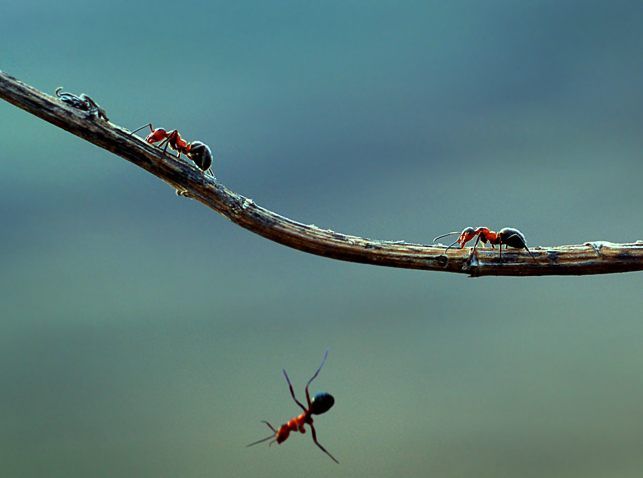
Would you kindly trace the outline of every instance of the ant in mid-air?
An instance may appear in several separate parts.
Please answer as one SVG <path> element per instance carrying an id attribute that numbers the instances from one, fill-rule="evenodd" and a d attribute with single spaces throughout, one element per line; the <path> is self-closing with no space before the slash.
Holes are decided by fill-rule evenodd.
<path id="1" fill-rule="evenodd" d="M 177 159 L 182 153 L 191 160 L 207 175 L 214 177 L 212 169 L 213 155 L 210 149 L 205 143 L 198 141 L 188 142 L 182 138 L 178 130 L 172 130 L 168 131 L 162 128 L 153 128 L 152 124 L 148 123 L 133 131 L 129 134 L 131 135 L 145 128 L 150 127 L 150 133 L 145 137 L 145 141 L 151 144 L 161 143 L 158 146 L 166 152 L 168 147 L 177 152 Z"/>
<path id="2" fill-rule="evenodd" d="M 63 102 L 75 108 L 88 112 L 90 117 L 91 116 L 107 121 L 109 120 L 104 109 L 99 105 L 89 96 L 83 93 L 76 95 L 72 93 L 62 91 L 64 87 L 58 87 L 55 91 L 56 96 Z"/>
<path id="3" fill-rule="evenodd" d="M 508 227 L 504 228 L 497 232 L 493 231 L 486 227 L 467 227 L 460 233 L 456 232 L 452 232 L 438 236 L 433 239 L 434 244 L 438 239 L 455 234 L 459 234 L 458 239 L 448 246 L 444 252 L 448 251 L 454 244 L 459 244 L 462 250 L 466 243 L 476 238 L 473 248 L 474 253 L 477 245 L 480 241 L 484 244 L 490 242 L 492 249 L 494 245 L 499 245 L 500 253 L 500 260 L 502 260 L 502 247 L 503 245 L 519 249 L 526 249 L 532 259 L 537 260 L 527 246 L 525 237 L 523 233 L 517 229 Z"/>
<path id="4" fill-rule="evenodd" d="M 307 383 L 305 389 L 307 405 L 306 407 L 296 398 L 293 387 L 285 369 L 282 370 L 288 384 L 292 398 L 304 412 L 293 418 L 277 429 L 268 422 L 262 421 L 274 432 L 269 436 L 249 444 L 248 447 L 270 440 L 270 444 L 275 443 L 280 444 L 287 440 L 291 432 L 295 432 L 306 433 L 304 425 L 308 424 L 310 426 L 312 438 L 315 444 L 335 462 L 339 463 L 317 440 L 316 432 L 313 422 L 312 415 L 319 415 L 328 411 L 334 404 L 334 397 L 328 393 L 324 392 L 316 393 L 311 400 L 309 392 L 309 387 L 312 381 L 317 377 L 327 358 L 328 350 L 327 350 L 319 367 Z"/>

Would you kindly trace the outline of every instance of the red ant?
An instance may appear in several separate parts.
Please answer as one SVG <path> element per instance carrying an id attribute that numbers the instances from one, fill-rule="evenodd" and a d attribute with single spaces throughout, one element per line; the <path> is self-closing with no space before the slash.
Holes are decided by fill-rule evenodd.
<path id="1" fill-rule="evenodd" d="M 519 249 L 526 249 L 532 259 L 537 260 L 527 246 L 524 234 L 517 229 L 506 227 L 497 232 L 493 231 L 486 227 L 467 227 L 461 233 L 453 232 L 441 235 L 433 239 L 434 244 L 440 238 L 455 234 L 459 234 L 458 239 L 447 247 L 445 252 L 449 250 L 454 244 L 459 244 L 461 249 L 464 248 L 465 244 L 477 236 L 476 241 L 473 247 L 474 253 L 479 240 L 485 245 L 488 241 L 492 247 L 497 244 L 500 249 L 500 259 L 502 262 L 502 246 L 504 245 Z"/>
<path id="2" fill-rule="evenodd" d="M 328 350 L 327 350 L 319 367 L 307 383 L 305 389 L 307 404 L 307 408 L 296 398 L 293 387 L 285 369 L 282 370 L 288 384 L 291 396 L 298 406 L 302 408 L 303 412 L 282 425 L 278 430 L 267 421 L 263 421 L 274 433 L 267 437 L 249 444 L 248 447 L 270 440 L 269 446 L 275 443 L 280 444 L 287 440 L 291 432 L 299 432 L 303 434 L 306 432 L 304 425 L 308 424 L 310 426 L 312 438 L 315 444 L 335 462 L 339 463 L 317 440 L 316 432 L 313 422 L 312 415 L 319 415 L 328 411 L 334 404 L 334 397 L 328 393 L 324 392 L 320 392 L 314 395 L 311 400 L 309 390 L 309 386 L 313 380 L 317 377 L 327 358 Z"/>
<path id="3" fill-rule="evenodd" d="M 213 160 L 213 156 L 211 150 L 205 143 L 198 141 L 188 142 L 182 138 L 178 130 L 173 130 L 167 131 L 162 128 L 158 128 L 154 129 L 151 123 L 149 123 L 129 133 L 131 135 L 149 126 L 151 133 L 145 137 L 145 141 L 151 144 L 159 143 L 158 148 L 164 147 L 163 152 L 167 151 L 168 146 L 177 152 L 177 159 L 182 153 L 191 160 L 206 174 L 215 177 L 211 168 Z"/>

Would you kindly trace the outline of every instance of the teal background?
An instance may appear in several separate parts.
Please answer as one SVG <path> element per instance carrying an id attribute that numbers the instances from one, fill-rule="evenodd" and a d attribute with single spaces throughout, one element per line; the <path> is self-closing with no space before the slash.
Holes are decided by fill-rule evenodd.
<path id="1" fill-rule="evenodd" d="M 640 477 L 643 473 L 643 274 L 576 277 L 470 279 L 460 275 L 389 269 L 334 261 L 291 250 L 251 234 L 192 201 L 177 197 L 164 183 L 114 156 L 3 102 L 0 111 L 0 475 L 10 477 L 357 477 L 425 476 L 446 477 Z M 223 1 L 158 2 L 28 1 L 0 3 L 0 68 L 44 91 L 86 92 L 104 106 L 113 122 L 131 129 L 150 121 L 211 144 L 218 178 L 230 188 L 296 220 L 366 237 L 429 243 L 435 235 L 469 226 L 519 227 L 533 246 L 604 240 L 627 242 L 642 239 L 643 5 L 640 1 Z M 299 393 L 329 347 L 329 360 L 312 388 L 333 393 L 337 405 L 316 421 L 320 441 L 341 461 L 338 467 L 314 446 L 309 435 L 296 435 L 280 446 L 243 446 L 268 434 L 261 418 L 278 425 L 297 413 L 280 371 L 286 367 Z"/>

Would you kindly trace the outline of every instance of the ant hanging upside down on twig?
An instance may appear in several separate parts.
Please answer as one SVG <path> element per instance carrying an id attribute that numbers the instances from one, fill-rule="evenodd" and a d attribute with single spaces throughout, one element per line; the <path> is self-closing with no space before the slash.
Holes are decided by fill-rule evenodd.
<path id="1" fill-rule="evenodd" d="M 274 432 L 270 436 L 251 443 L 247 447 L 253 446 L 260 443 L 270 440 L 269 444 L 275 443 L 280 444 L 287 440 L 291 432 L 299 432 L 303 434 L 306 432 L 305 427 L 306 424 L 310 426 L 312 438 L 315 444 L 335 462 L 340 463 L 318 442 L 313 420 L 312 415 L 319 415 L 328 411 L 334 404 L 334 397 L 328 393 L 324 392 L 320 392 L 316 394 L 311 398 L 309 392 L 309 387 L 312 381 L 317 377 L 327 358 L 328 350 L 325 353 L 321 364 L 306 385 L 305 390 L 307 405 L 306 407 L 296 398 L 293 387 L 285 369 L 282 370 L 289 387 L 290 393 L 293 399 L 304 412 L 293 418 L 277 429 L 271 425 L 268 421 L 262 421 Z"/>
<path id="2" fill-rule="evenodd" d="M 526 244 L 526 240 L 524 234 L 517 229 L 508 227 L 504 228 L 497 232 L 493 231 L 486 227 L 467 227 L 460 233 L 456 232 L 452 232 L 438 236 L 433 239 L 434 244 L 439 239 L 450 235 L 459 234 L 458 239 L 448 246 L 445 251 L 447 251 L 456 244 L 459 244 L 461 249 L 464 248 L 465 244 L 476 238 L 472 251 L 474 254 L 479 241 L 486 245 L 488 241 L 493 249 L 493 245 L 499 245 L 499 253 L 500 261 L 502 261 L 502 246 L 526 250 L 534 260 L 537 260 Z"/>
<path id="3" fill-rule="evenodd" d="M 131 135 L 145 128 L 149 127 L 150 133 L 145 137 L 145 141 L 150 144 L 156 144 L 166 152 L 168 147 L 177 152 L 176 158 L 183 154 L 196 164 L 196 165 L 206 176 L 215 177 L 212 169 L 213 155 L 208 145 L 200 141 L 189 142 L 183 139 L 177 129 L 168 131 L 162 128 L 153 128 L 152 124 L 149 123 L 134 130 L 129 134 Z"/>

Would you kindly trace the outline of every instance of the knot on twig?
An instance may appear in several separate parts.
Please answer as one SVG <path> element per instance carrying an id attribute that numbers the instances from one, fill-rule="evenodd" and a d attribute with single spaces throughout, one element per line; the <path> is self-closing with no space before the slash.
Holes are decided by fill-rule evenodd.
<path id="1" fill-rule="evenodd" d="M 592 247 L 598 257 L 601 257 L 601 250 L 605 243 L 604 241 L 590 241 L 592 242 L 588 242 L 584 243 L 584 245 Z"/>
<path id="2" fill-rule="evenodd" d="M 176 189 L 176 195 L 179 196 L 191 199 L 195 198 L 194 197 L 188 190 L 180 189 Z"/>
<path id="3" fill-rule="evenodd" d="M 255 206 L 255 202 L 251 199 L 240 195 L 235 195 L 234 200 L 229 203 L 230 205 L 231 213 L 236 216 L 238 216 L 242 214 L 248 209 Z"/>
<path id="4" fill-rule="evenodd" d="M 436 263 L 437 261 L 438 266 L 445 268 L 447 267 L 449 260 L 447 255 L 446 254 L 442 254 L 435 258 Z"/>

